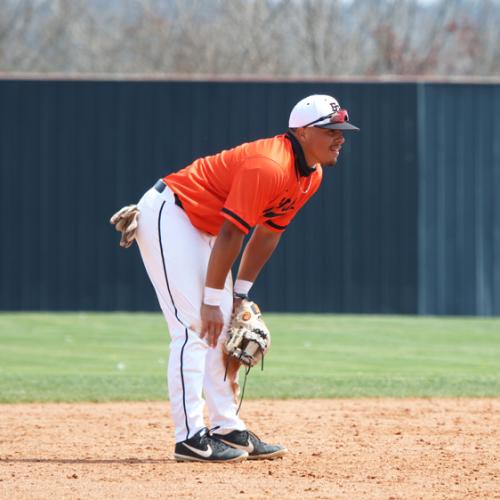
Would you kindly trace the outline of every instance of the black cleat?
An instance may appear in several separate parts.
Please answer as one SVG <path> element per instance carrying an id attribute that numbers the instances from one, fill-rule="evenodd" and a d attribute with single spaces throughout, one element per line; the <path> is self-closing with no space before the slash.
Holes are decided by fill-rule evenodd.
<path id="1" fill-rule="evenodd" d="M 214 462 L 238 462 L 247 459 L 249 454 L 245 451 L 231 447 L 211 435 L 207 428 L 203 428 L 192 437 L 175 445 L 175 452 L 174 456 L 177 461 L 191 461 Z"/>
<path id="2" fill-rule="evenodd" d="M 248 452 L 248 459 L 258 460 L 261 459 L 272 459 L 282 457 L 288 450 L 284 447 L 280 445 L 270 445 L 263 442 L 253 433 L 247 430 L 243 431 L 235 430 L 226 435 L 214 434 L 214 437 L 236 449 L 242 450 Z"/>

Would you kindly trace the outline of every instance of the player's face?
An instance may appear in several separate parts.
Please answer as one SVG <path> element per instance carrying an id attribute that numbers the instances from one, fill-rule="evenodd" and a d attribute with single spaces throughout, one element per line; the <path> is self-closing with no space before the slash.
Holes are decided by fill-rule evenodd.
<path id="1" fill-rule="evenodd" d="M 335 165 L 338 159 L 342 145 L 345 141 L 342 130 L 334 130 L 311 127 L 302 129 L 304 135 L 302 144 L 307 161 L 310 166 L 316 163 L 326 166 L 331 165 Z"/>

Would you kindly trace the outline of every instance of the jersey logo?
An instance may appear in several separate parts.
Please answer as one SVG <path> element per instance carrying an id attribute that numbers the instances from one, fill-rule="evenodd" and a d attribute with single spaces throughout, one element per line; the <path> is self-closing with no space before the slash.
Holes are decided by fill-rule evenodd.
<path id="1" fill-rule="evenodd" d="M 272 218 L 281 216 L 286 214 L 286 213 L 295 209 L 295 201 L 290 198 L 282 198 L 280 202 L 277 206 L 266 209 L 263 212 L 263 216 L 267 218 Z"/>

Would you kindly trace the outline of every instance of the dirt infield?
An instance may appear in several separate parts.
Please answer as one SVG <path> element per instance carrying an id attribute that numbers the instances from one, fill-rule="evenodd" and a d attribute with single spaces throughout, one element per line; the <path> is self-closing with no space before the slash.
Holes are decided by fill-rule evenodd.
<path id="1" fill-rule="evenodd" d="M 173 442 L 168 403 L 52 404 L 0 405 L 0 499 L 27 498 L 75 499 L 102 498 L 302 498 L 500 498 L 500 399 L 365 399 L 355 400 L 245 401 L 242 412 L 245 419 L 261 437 L 286 445 L 291 452 L 283 459 L 235 464 L 176 463 L 173 459 Z"/>

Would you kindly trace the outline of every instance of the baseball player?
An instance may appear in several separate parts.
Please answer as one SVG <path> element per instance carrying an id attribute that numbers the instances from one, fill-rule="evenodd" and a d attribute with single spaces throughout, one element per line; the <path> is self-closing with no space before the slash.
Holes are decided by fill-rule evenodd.
<path id="1" fill-rule="evenodd" d="M 168 370 L 168 386 L 175 431 L 175 459 L 182 461 L 228 462 L 249 459 L 271 459 L 282 456 L 287 451 L 283 446 L 266 444 L 248 429 L 237 413 L 237 406 L 230 383 L 225 378 L 225 368 L 222 356 L 223 333 L 230 322 L 234 299 L 246 298 L 259 273 L 277 246 L 281 236 L 297 212 L 319 188 L 323 173 L 322 167 L 335 165 L 344 142 L 343 131 L 360 129 L 349 123 L 348 114 L 332 96 L 312 95 L 298 102 L 290 112 L 288 133 L 240 145 L 215 155 L 198 159 L 187 167 L 160 180 L 139 201 L 138 227 L 134 233 L 147 272 L 154 287 L 171 336 Z M 253 228 L 253 232 L 244 249 L 236 281 L 232 283 L 231 268 L 241 250 L 244 238 Z M 212 429 L 207 429 L 204 420 L 205 402 Z"/>

